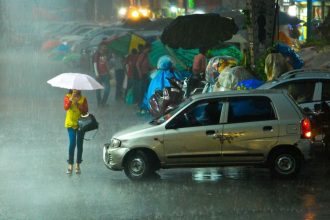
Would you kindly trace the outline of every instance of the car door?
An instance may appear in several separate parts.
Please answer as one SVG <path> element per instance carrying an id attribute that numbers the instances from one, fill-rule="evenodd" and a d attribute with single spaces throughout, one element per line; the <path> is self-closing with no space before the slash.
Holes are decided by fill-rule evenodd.
<path id="1" fill-rule="evenodd" d="M 325 101 L 326 102 L 330 105 L 330 80 L 323 80 L 322 82 L 322 86 L 321 101 Z"/>
<path id="2" fill-rule="evenodd" d="M 164 136 L 164 150 L 165 160 L 168 165 L 171 164 L 190 165 L 215 164 L 219 162 L 220 154 L 220 143 L 219 136 L 222 132 L 223 125 L 219 124 L 223 103 L 221 100 L 211 99 L 198 101 L 185 109 L 169 122 L 166 126 L 166 130 Z"/>
<path id="3" fill-rule="evenodd" d="M 269 98 L 264 96 L 247 96 L 245 97 L 235 97 L 229 98 L 225 106 L 228 116 L 223 128 L 223 135 L 221 140 L 222 144 L 221 151 L 222 149 L 222 155 L 221 159 L 222 163 L 251 162 L 265 161 L 265 156 L 269 149 L 276 144 L 279 133 L 279 124 L 275 114 L 274 108 Z"/>

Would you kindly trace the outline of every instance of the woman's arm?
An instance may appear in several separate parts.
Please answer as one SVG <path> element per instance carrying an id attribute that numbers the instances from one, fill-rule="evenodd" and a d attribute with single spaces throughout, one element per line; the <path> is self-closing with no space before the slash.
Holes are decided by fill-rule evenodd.
<path id="1" fill-rule="evenodd" d="M 69 97 L 66 95 L 64 98 L 64 109 L 67 110 L 70 108 L 72 103 Z"/>

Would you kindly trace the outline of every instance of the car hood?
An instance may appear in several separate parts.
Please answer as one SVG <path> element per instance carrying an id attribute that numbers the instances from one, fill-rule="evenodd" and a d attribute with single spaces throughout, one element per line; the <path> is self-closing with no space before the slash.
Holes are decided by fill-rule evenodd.
<path id="1" fill-rule="evenodd" d="M 135 138 L 137 138 L 141 136 L 145 136 L 148 133 L 159 127 L 159 125 L 155 125 L 148 123 L 144 123 L 146 124 L 137 125 L 127 128 L 114 134 L 113 137 L 114 138 L 121 140 L 125 140 Z"/>

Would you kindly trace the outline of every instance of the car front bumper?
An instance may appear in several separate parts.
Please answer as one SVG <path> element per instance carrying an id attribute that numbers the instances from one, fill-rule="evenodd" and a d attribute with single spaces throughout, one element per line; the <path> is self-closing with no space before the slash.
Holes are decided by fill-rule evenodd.
<path id="1" fill-rule="evenodd" d="M 119 170 L 123 170 L 123 159 L 128 150 L 127 148 L 111 148 L 109 144 L 105 144 L 103 148 L 103 160 L 106 167 L 112 170 L 118 171 Z"/>

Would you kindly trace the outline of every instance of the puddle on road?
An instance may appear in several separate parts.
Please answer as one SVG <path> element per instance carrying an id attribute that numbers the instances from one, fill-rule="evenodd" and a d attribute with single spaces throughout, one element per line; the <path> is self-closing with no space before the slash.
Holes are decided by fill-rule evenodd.
<path id="1" fill-rule="evenodd" d="M 249 173 L 249 169 L 245 167 L 228 167 L 224 168 L 201 168 L 193 169 L 192 172 L 192 179 L 195 181 L 218 181 L 226 179 L 233 179 L 237 180 L 240 179 L 245 179 L 248 177 Z"/>

